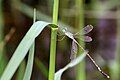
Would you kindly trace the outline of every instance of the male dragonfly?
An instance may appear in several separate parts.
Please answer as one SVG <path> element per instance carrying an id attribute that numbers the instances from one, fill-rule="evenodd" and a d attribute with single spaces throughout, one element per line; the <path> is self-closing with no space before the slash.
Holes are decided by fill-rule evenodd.
<path id="1" fill-rule="evenodd" d="M 82 29 L 81 31 L 74 34 L 67 30 L 67 28 L 61 28 L 59 27 L 62 31 L 64 34 L 65 35 L 71 39 L 72 39 L 72 48 L 71 48 L 71 56 L 70 56 L 71 61 L 76 58 L 76 55 L 78 50 L 78 46 L 84 51 L 86 50 L 76 40 L 75 38 L 77 38 L 77 35 L 78 37 L 83 36 L 83 39 L 81 38 L 81 40 L 84 40 L 85 42 L 91 42 L 92 41 L 92 38 L 88 36 L 84 36 L 85 34 L 87 34 L 92 31 L 93 27 L 92 25 L 88 25 Z M 92 62 L 98 70 L 100 72 L 103 74 L 103 76 L 105 76 L 106 78 L 110 78 L 105 72 L 102 71 L 101 69 L 94 60 L 88 53 L 86 54 L 90 60 L 92 61 Z M 79 45 L 77 46 L 77 45 Z"/>

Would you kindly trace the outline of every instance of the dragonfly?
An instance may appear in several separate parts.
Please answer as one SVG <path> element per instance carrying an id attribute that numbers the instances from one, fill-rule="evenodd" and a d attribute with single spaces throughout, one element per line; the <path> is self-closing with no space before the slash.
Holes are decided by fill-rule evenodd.
<path id="1" fill-rule="evenodd" d="M 59 30 L 63 32 L 60 34 L 65 35 L 68 37 L 73 40 L 76 38 L 79 38 L 83 41 L 87 42 L 91 42 L 92 40 L 92 38 L 88 36 L 85 36 L 82 38 L 79 37 L 82 36 L 86 34 L 87 34 L 92 31 L 93 27 L 92 25 L 87 25 L 87 26 L 83 28 L 83 29 L 78 32 L 74 34 L 69 31 L 66 27 L 63 28 L 59 27 Z M 64 39 L 64 37 L 60 40 L 60 41 Z M 83 40 L 83 38 L 84 38 L 84 39 Z"/>
<path id="2" fill-rule="evenodd" d="M 80 31 L 74 34 L 70 32 L 67 28 L 60 28 L 61 30 L 64 34 L 65 35 L 71 39 L 72 39 L 72 43 L 71 52 L 70 58 L 72 62 L 76 57 L 76 56 L 78 49 L 78 45 L 83 51 L 87 51 L 77 42 L 77 40 L 75 39 L 77 36 L 84 36 L 83 38 L 84 39 L 80 38 L 80 39 L 84 41 L 87 42 L 91 42 L 92 40 L 92 38 L 88 36 L 86 36 L 83 35 L 87 34 L 93 30 L 93 26 L 92 25 L 88 25 L 85 27 Z M 97 64 L 93 58 L 87 53 L 86 55 L 88 56 L 88 57 L 92 62 L 98 70 L 98 71 L 102 73 L 102 75 L 106 77 L 106 78 L 110 78 L 109 75 L 108 75 L 104 72 L 102 70 Z M 59 27 L 58 26 L 58 28 L 59 28 Z M 64 38 L 64 37 L 63 36 L 63 38 Z"/>
<path id="3" fill-rule="evenodd" d="M 72 60 L 76 58 L 76 54 L 77 54 L 78 48 L 77 48 L 77 44 L 80 48 L 82 48 L 83 51 L 85 51 L 83 48 L 80 44 L 78 44 L 78 42 L 75 40 L 75 38 L 79 38 L 81 40 L 86 42 L 91 42 L 92 41 L 92 38 L 88 36 L 84 35 L 87 34 L 93 30 L 93 26 L 92 25 L 88 25 L 85 27 L 81 31 L 77 32 L 77 33 L 73 34 L 73 37 L 74 37 L 73 41 L 72 40 L 71 55 L 70 55 L 70 58 Z M 82 37 L 80 37 L 81 35 Z M 80 37 L 80 38 L 79 37 Z"/>
<path id="4" fill-rule="evenodd" d="M 78 50 L 77 45 L 83 49 L 84 50 L 82 46 L 76 41 L 76 38 L 78 38 L 83 41 L 87 42 L 91 42 L 92 40 L 92 38 L 88 36 L 85 36 L 85 34 L 87 34 L 92 31 L 93 27 L 92 25 L 87 25 L 87 26 L 83 28 L 83 29 L 78 32 L 74 34 L 70 32 L 67 28 L 63 28 L 61 29 L 64 34 L 62 35 L 65 35 L 71 39 L 72 39 L 72 43 L 71 52 L 70 59 L 72 60 L 76 58 L 76 55 Z M 63 36 L 63 38 L 61 40 L 65 38 Z M 83 37 L 80 37 L 81 36 Z"/>

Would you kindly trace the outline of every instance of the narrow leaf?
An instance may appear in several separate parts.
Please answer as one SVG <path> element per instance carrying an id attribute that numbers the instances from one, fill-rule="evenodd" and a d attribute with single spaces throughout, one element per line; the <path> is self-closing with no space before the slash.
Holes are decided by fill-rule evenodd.
<path id="1" fill-rule="evenodd" d="M 26 63 L 25 58 L 21 63 L 18 69 L 16 77 L 16 80 L 23 80 L 25 70 L 26 66 Z"/>
<path id="2" fill-rule="evenodd" d="M 48 69 L 46 67 L 39 58 L 35 57 L 35 63 L 39 70 L 39 72 L 40 70 L 47 79 L 48 76 Z"/>
<path id="3" fill-rule="evenodd" d="M 34 56 L 35 43 L 35 39 L 33 43 L 34 44 L 32 44 L 30 49 L 29 52 L 27 66 L 25 72 L 25 74 L 23 78 L 23 80 L 30 80 L 32 73 L 33 68 Z M 36 9 L 34 9 L 34 13 L 33 22 L 34 24 L 36 20 Z"/>
<path id="4" fill-rule="evenodd" d="M 27 66 L 25 72 L 25 74 L 23 80 L 30 80 L 32 72 L 33 65 L 34 57 L 34 43 L 33 43 L 30 50 L 28 58 Z"/>
<path id="5" fill-rule="evenodd" d="M 9 62 L 2 76 L 1 75 L 1 80 L 10 80 L 17 69 L 21 62 L 23 60 L 27 53 L 33 43 L 35 39 L 47 25 L 51 24 L 43 21 L 38 21 L 34 23 L 29 30 L 25 36 L 22 40 L 14 53 Z"/>
<path id="6" fill-rule="evenodd" d="M 88 52 L 86 50 L 84 53 L 79 56 L 75 59 L 73 60 L 67 65 L 63 68 L 56 72 L 55 75 L 54 80 L 61 80 L 61 77 L 64 71 L 67 70 L 67 69 L 75 66 L 83 60 Z"/>

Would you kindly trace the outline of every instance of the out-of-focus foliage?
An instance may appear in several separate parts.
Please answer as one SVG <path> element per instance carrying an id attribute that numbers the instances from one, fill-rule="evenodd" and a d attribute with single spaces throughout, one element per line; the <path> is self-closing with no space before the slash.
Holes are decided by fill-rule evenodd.
<path id="1" fill-rule="evenodd" d="M 120 12 L 119 11 L 120 5 L 119 0 L 83 0 L 82 6 L 83 5 L 84 5 L 83 9 L 83 17 L 84 21 L 85 22 L 81 23 L 78 18 L 82 11 L 80 7 L 76 6 L 78 0 L 60 0 L 59 6 L 58 25 L 65 27 L 67 27 L 70 31 L 74 33 L 79 31 L 80 27 L 80 25 L 84 24 L 85 25 L 81 27 L 83 27 L 88 24 L 92 24 L 94 27 L 93 31 L 91 33 L 87 34 L 92 37 L 93 41 L 89 43 L 85 43 L 85 48 L 89 50 L 89 54 L 94 58 L 98 65 L 102 67 L 102 68 L 106 73 L 110 74 L 111 80 L 120 80 L 119 76 L 120 74 L 120 65 L 119 44 L 120 46 L 119 39 L 119 31 L 120 33 L 119 26 L 120 28 L 119 21 L 120 17 L 119 16 Z M 7 62 L 6 61 L 10 59 L 19 43 L 22 39 L 25 34 L 28 30 L 33 22 L 32 17 L 33 19 L 33 8 L 37 8 L 37 20 L 52 22 L 53 6 L 53 0 L 0 0 L 0 60 L 0 67 L 1 65 L 0 72 L 0 77 L 5 67 Z M 49 28 L 45 28 L 42 33 L 38 36 L 36 40 L 35 53 L 35 58 L 39 59 L 42 63 L 35 62 L 33 66 L 33 72 L 31 80 L 46 80 L 48 67 L 49 63 L 49 53 L 50 47 L 49 49 L 50 39 L 50 30 Z M 61 41 L 58 41 L 57 44 L 56 66 L 56 71 L 65 66 L 70 60 L 70 56 L 71 40 L 67 38 L 66 38 Z M 85 76 L 87 80 L 107 80 L 95 69 L 93 64 L 92 64 L 88 58 L 86 58 L 86 65 L 85 67 L 87 75 Z M 70 70 L 66 71 L 62 78 L 64 80 L 75 80 L 76 74 L 75 70 L 73 68 Z M 4 42 L 4 38 L 13 26 L 14 27 L 16 31 L 13 35 L 7 42 Z M 41 71 L 41 69 L 37 66 L 41 64 L 46 67 L 45 70 Z M 16 75 L 11 79 L 13 80 L 17 80 Z M 28 59 L 28 56 L 25 57 L 25 61 L 26 63 Z M 58 39 L 59 38 L 63 37 L 58 35 Z M 4 48 L 5 51 L 3 53 L 3 48 Z M 1 47 L 3 46 L 3 42 L 5 47 Z M 115 64 L 115 66 L 112 65 Z M 24 64 L 23 67 L 25 67 Z M 45 73 L 42 72 L 45 71 Z"/>

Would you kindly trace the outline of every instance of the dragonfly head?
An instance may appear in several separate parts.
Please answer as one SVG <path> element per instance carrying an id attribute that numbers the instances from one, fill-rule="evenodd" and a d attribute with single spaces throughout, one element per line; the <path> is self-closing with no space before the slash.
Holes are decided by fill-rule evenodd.
<path id="1" fill-rule="evenodd" d="M 61 31 L 66 32 L 67 32 L 68 29 L 66 27 Z"/>

